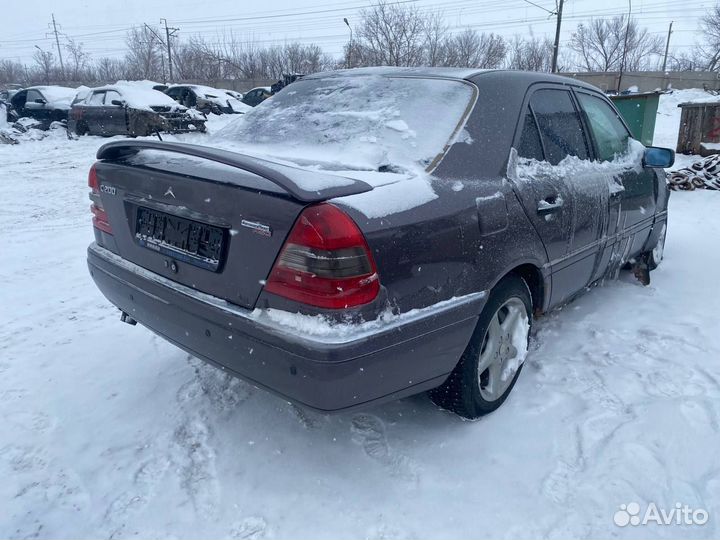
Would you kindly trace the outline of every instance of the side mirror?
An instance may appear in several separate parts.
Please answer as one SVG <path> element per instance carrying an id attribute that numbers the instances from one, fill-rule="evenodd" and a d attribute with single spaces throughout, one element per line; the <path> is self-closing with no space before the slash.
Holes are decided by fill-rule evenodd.
<path id="1" fill-rule="evenodd" d="M 643 158 L 643 166 L 647 168 L 669 168 L 674 164 L 675 158 L 675 152 L 671 149 L 656 147 L 646 147 Z"/>
<path id="2" fill-rule="evenodd" d="M 115 106 L 121 106 L 119 107 L 125 106 L 125 102 L 120 100 L 113 100 L 112 99 L 111 104 Z"/>
<path id="3" fill-rule="evenodd" d="M 41 98 L 38 98 L 34 100 L 34 103 L 41 104 L 45 104 L 47 103 L 46 100 L 45 100 Z"/>

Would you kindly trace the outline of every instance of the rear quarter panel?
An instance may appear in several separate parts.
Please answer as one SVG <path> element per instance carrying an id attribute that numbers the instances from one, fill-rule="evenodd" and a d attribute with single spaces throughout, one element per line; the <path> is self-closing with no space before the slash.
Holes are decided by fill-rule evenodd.
<path id="1" fill-rule="evenodd" d="M 547 259 L 543 244 L 530 223 L 505 176 L 507 162 L 524 89 L 520 89 L 510 96 L 493 79 L 484 85 L 480 76 L 478 84 L 479 99 L 465 126 L 472 141 L 454 143 L 432 174 L 432 187 L 437 197 L 429 202 L 402 212 L 380 217 L 370 218 L 351 206 L 344 207 L 365 233 L 376 260 L 381 283 L 386 288 L 389 304 L 401 311 L 429 306 L 438 302 L 470 293 L 489 290 L 512 269 L 523 264 L 532 264 L 542 271 Z"/>

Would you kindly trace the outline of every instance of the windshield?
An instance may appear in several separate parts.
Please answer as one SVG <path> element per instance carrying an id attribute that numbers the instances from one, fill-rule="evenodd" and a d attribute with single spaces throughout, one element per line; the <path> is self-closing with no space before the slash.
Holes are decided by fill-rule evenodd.
<path id="1" fill-rule="evenodd" d="M 264 153 L 289 159 L 340 163 L 357 167 L 375 169 L 386 166 L 428 165 L 441 153 L 458 128 L 473 97 L 473 86 L 456 80 L 399 77 L 393 78 L 369 75 L 318 79 L 307 79 L 295 82 L 219 132 L 217 143 L 239 152 L 250 146 Z"/>

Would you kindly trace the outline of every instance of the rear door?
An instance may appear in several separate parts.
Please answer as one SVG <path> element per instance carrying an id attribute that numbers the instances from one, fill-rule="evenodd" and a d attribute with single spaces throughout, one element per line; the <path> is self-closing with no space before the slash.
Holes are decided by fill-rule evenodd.
<path id="1" fill-rule="evenodd" d="M 520 159 L 518 167 L 519 193 L 527 213 L 546 246 L 552 274 L 551 303 L 556 304 L 565 300 L 588 284 L 594 275 L 598 259 L 602 229 L 607 216 L 607 200 L 609 189 L 604 176 L 600 174 L 593 162 L 593 153 L 578 109 L 571 91 L 554 85 L 543 85 L 533 89 L 524 112 L 522 132 L 516 146 L 520 158 L 531 157 L 530 161 Z"/>
<path id="2" fill-rule="evenodd" d="M 604 97 L 587 91 L 577 91 L 577 96 L 589 126 L 598 159 L 603 162 L 611 164 L 633 159 L 635 167 L 617 167 L 614 179 L 618 187 L 611 185 L 611 195 L 609 207 L 610 218 L 607 230 L 608 246 L 618 243 L 614 250 L 614 259 L 625 261 L 641 252 L 651 230 L 656 209 L 656 171 L 642 167 L 642 153 L 632 151 L 629 147 L 631 134 L 615 109 Z"/>

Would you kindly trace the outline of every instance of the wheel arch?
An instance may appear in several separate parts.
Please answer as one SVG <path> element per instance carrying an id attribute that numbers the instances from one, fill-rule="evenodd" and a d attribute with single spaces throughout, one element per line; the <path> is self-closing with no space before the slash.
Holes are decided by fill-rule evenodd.
<path id="1" fill-rule="evenodd" d="M 541 313 L 545 310 L 546 302 L 549 297 L 549 281 L 543 273 L 540 266 L 533 262 L 528 261 L 515 265 L 504 272 L 499 277 L 493 284 L 491 289 L 508 276 L 516 276 L 521 278 L 526 284 L 530 292 L 534 313 L 537 314 Z"/>

